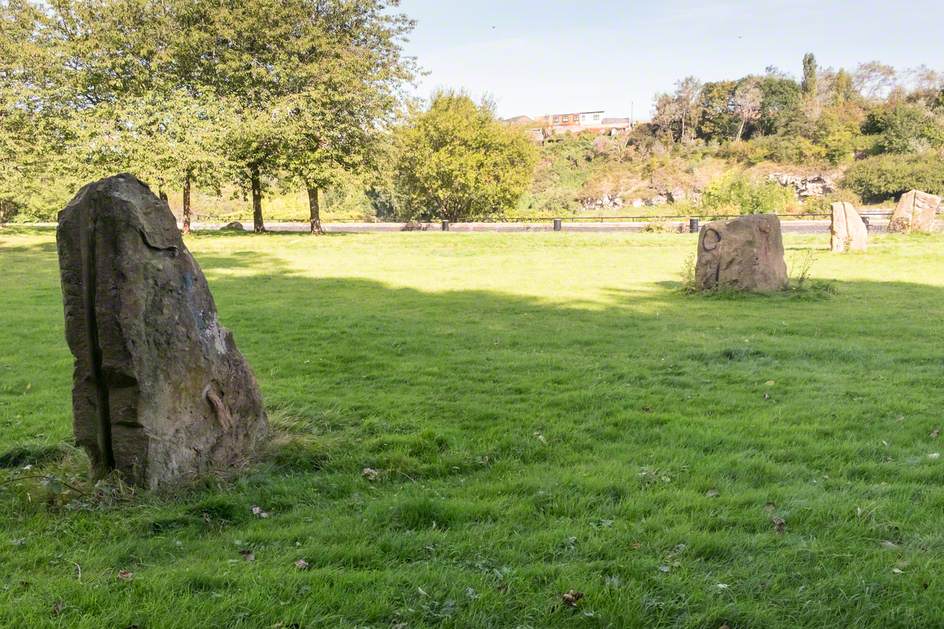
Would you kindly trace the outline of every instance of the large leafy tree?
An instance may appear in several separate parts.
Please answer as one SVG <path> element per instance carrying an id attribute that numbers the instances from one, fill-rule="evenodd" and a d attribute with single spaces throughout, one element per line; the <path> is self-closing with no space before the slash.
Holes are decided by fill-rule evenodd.
<path id="1" fill-rule="evenodd" d="M 374 0 L 340 1 L 314 3 L 313 8 L 323 34 L 327 54 L 317 61 L 319 70 L 300 93 L 287 99 L 291 116 L 282 131 L 281 163 L 288 180 L 304 187 L 308 195 L 311 233 L 321 233 L 320 198 L 322 191 L 344 179 L 346 173 L 362 173 L 374 164 L 382 132 L 393 120 L 402 98 L 402 85 L 415 77 L 415 65 L 412 59 L 403 55 L 401 48 L 402 39 L 413 27 L 413 22 L 402 15 L 389 12 L 387 4 Z"/>
<path id="2" fill-rule="evenodd" d="M 697 128 L 698 135 L 704 139 L 721 141 L 733 137 L 738 129 L 739 121 L 734 109 L 734 94 L 738 84 L 734 81 L 719 81 L 706 83 L 701 90 L 700 105 L 700 117 Z"/>
<path id="3" fill-rule="evenodd" d="M 769 74 L 759 79 L 758 86 L 762 95 L 760 117 L 758 121 L 759 130 L 766 135 L 771 135 L 793 131 L 797 126 L 802 114 L 801 106 L 802 98 L 800 86 L 793 79 Z"/>
<path id="4" fill-rule="evenodd" d="M 402 82 L 412 77 L 412 63 L 401 55 L 401 39 L 412 27 L 412 22 L 390 10 L 398 5 L 397 0 L 189 0 L 181 10 L 178 23 L 189 36 L 187 45 L 180 48 L 179 70 L 189 84 L 198 85 L 230 104 L 234 117 L 225 137 L 228 155 L 235 164 L 236 182 L 249 190 L 252 200 L 255 231 L 264 231 L 262 202 L 265 184 L 286 172 L 304 183 L 310 194 L 313 214 L 317 220 L 317 190 L 332 181 L 332 173 L 341 168 L 351 168 L 362 161 L 369 128 L 392 108 L 394 95 Z M 313 220 L 314 229 L 320 229 L 320 221 Z"/>
<path id="5" fill-rule="evenodd" d="M 21 211 L 32 218 L 48 218 L 48 208 L 60 206 L 72 188 L 76 167 L 85 163 L 74 154 L 77 132 L 75 108 L 66 94 L 57 89 L 62 83 L 64 67 L 49 12 L 26 0 L 0 0 L 0 215 L 1 221 Z"/>
<path id="6" fill-rule="evenodd" d="M 437 218 L 452 221 L 473 220 L 499 215 L 514 206 L 531 182 L 537 151 L 521 130 L 499 122 L 488 104 L 478 105 L 465 95 L 452 92 L 441 92 L 434 95 L 429 110 L 414 113 L 408 123 L 397 131 L 398 159 L 395 169 L 395 181 L 402 215 L 410 219 Z"/>
<path id="7" fill-rule="evenodd" d="M 179 60 L 181 47 L 189 36 L 179 28 L 178 14 L 185 1 L 123 0 L 58 0 L 42 7 L 23 1 L 7 4 L 8 13 L 24 25 L 13 39 L 14 60 L 20 71 L 10 75 L 6 90 L 19 92 L 17 111 L 28 115 L 33 125 L 53 129 L 46 121 L 55 120 L 55 140 L 45 144 L 46 177 L 55 176 L 73 189 L 78 182 L 120 170 L 130 170 L 154 184 L 163 197 L 167 188 L 183 188 L 184 228 L 189 229 L 189 193 L 192 182 L 211 184 L 219 180 L 225 160 L 217 137 L 225 126 L 224 103 L 194 85 L 181 80 Z M 32 180 L 43 181 L 33 172 Z"/>
<path id="8" fill-rule="evenodd" d="M 412 22 L 394 10 L 398 0 L 69 0 L 42 3 L 19 0 L 0 0 L 3 18 L 0 46 L 15 53 L 0 60 L 4 81 L 0 98 L 2 149 L 19 168 L 37 161 L 24 153 L 41 120 L 61 118 L 55 150 L 47 152 L 78 180 L 128 168 L 164 189 L 183 189 L 184 229 L 189 227 L 191 185 L 218 187 L 225 179 L 236 183 L 251 194 L 255 229 L 263 232 L 262 200 L 266 186 L 284 176 L 305 184 L 313 199 L 313 216 L 317 218 L 317 189 L 331 183 L 340 170 L 353 170 L 367 162 L 372 138 L 397 108 L 403 83 L 414 76 L 413 60 L 401 54 L 402 37 L 412 29 Z"/>

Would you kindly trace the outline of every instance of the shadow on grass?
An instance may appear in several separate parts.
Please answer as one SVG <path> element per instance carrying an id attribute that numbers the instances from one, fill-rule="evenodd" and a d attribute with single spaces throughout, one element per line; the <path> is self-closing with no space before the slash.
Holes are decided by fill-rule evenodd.
<path id="1" fill-rule="evenodd" d="M 47 519 L 19 515 L 48 508 L 22 497 L 7 521 L 11 540 L 32 536 L 43 555 L 22 556 L 4 546 L 4 560 L 39 584 L 8 610 L 48 607 L 68 584 L 87 617 L 120 613 L 123 627 L 150 613 L 159 627 L 174 620 L 115 596 L 92 595 L 52 558 L 94 545 L 94 552 L 75 557 L 93 575 L 134 567 L 151 598 L 213 605 L 214 623 L 238 624 L 236 605 L 259 599 L 256 619 L 274 626 L 272 588 L 290 579 L 327 589 L 279 594 L 367 624 L 387 627 L 404 618 L 432 626 L 439 617 L 422 615 L 431 588 L 416 566 L 441 574 L 435 591 L 458 602 L 455 626 L 516 626 L 527 608 L 532 626 L 567 626 L 575 618 L 559 604 L 561 593 L 580 586 L 600 616 L 623 626 L 773 626 L 788 612 L 812 626 L 845 625 L 898 604 L 900 590 L 888 586 L 850 603 L 843 597 L 867 579 L 891 578 L 889 553 L 877 540 L 923 549 L 907 574 L 932 584 L 927 600 L 942 600 L 932 572 L 941 555 L 936 546 L 940 479 L 927 434 L 940 422 L 944 289 L 915 283 L 839 282 L 839 294 L 822 302 L 759 295 L 733 301 L 683 295 L 671 284 L 612 286 L 586 302 L 471 290 L 431 292 L 356 278 L 313 278 L 294 272 L 272 253 L 240 252 L 200 257 L 221 315 L 256 372 L 280 438 L 266 459 L 227 486 L 212 485 L 170 498 L 142 497 L 128 509 L 50 510 Z M 48 392 L 68 371 L 35 350 L 63 344 L 54 252 L 38 247 L 16 250 L 3 261 L 16 268 L 19 285 L 42 269 L 43 282 L 28 295 L 10 280 L 0 286 L 23 296 L 9 317 L 10 327 L 35 333 L 27 346 L 18 334 L 0 334 L 0 361 L 17 366 L 1 372 L 0 409 L 38 424 L 51 418 L 37 410 L 40 393 L 68 398 L 68 389 Z M 10 465 L 56 460 L 52 449 L 8 449 Z M 196 585 L 221 597 L 193 596 L 173 578 L 183 565 Z M 496 567 L 507 566 L 514 586 L 506 593 L 489 580 Z M 924 606 L 914 625 L 931 625 L 938 607 Z M 721 578 L 733 584 L 731 604 L 714 589 Z M 619 591 L 604 583 L 608 574 L 634 586 Z M 240 548 L 262 549 L 255 564 L 236 553 Z M 786 521 L 786 531 L 776 532 L 767 505 Z M 310 574 L 291 568 L 300 556 L 312 563 Z M 251 513 L 258 504 L 275 515 L 264 522 Z M 465 593 L 471 587 L 493 598 L 480 603 Z M 865 504 L 877 518 L 853 516 Z M 171 539 L 181 539 L 189 551 L 179 554 Z M 811 609 L 804 588 L 822 605 Z M 233 584 L 214 581 L 224 571 Z M 650 622 L 623 622 L 637 614 Z"/>

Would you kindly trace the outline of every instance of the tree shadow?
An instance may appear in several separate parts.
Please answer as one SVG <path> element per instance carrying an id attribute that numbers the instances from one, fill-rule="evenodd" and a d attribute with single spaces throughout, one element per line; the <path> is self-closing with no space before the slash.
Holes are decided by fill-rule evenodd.
<path id="1" fill-rule="evenodd" d="M 148 556 L 139 573 L 179 575 L 184 565 L 216 590 L 238 599 L 268 592 L 300 555 L 331 576 L 334 590 L 303 595 L 323 608 L 373 625 L 389 624 L 403 612 L 392 599 L 419 610 L 430 587 L 415 573 L 420 562 L 439 572 L 438 590 L 460 601 L 454 620 L 474 624 L 474 612 L 512 626 L 538 596 L 552 597 L 585 583 L 600 617 L 615 618 L 656 595 L 668 602 L 649 616 L 718 626 L 734 613 L 714 596 L 714 584 L 732 574 L 742 586 L 732 592 L 745 625 L 771 624 L 765 607 L 750 607 L 754 591 L 771 591 L 778 611 L 807 612 L 797 578 L 827 601 L 818 620 L 842 618 L 839 589 L 889 571 L 878 539 L 927 540 L 935 531 L 914 505 L 933 503 L 940 472 L 927 464 L 928 433 L 940 423 L 944 288 L 917 283 L 838 281 L 839 294 L 820 302 L 759 295 L 731 301 L 684 295 L 672 283 L 613 286 L 591 301 L 549 299 L 482 290 L 427 291 L 356 278 L 315 278 L 262 251 L 239 252 L 199 256 L 221 315 L 258 376 L 278 437 L 264 459 L 231 483 L 182 493 L 169 500 L 148 496 L 142 508 L 55 512 L 47 521 L 30 520 L 53 554 L 73 551 L 52 532 L 75 525 L 83 532 L 130 527 L 126 536 L 97 537 L 101 574 Z M 47 395 L 67 401 L 70 366 L 64 346 L 54 253 L 39 246 L 13 255 L 17 269 L 44 268 L 37 296 L 23 301 L 14 324 L 32 329 L 29 348 L 57 348 L 57 358 L 22 349 L 16 336 L 0 336 L 0 357 L 16 356 L 18 373 L 56 373 Z M 29 414 L 37 398 L 22 398 L 25 380 L 0 391 L 0 399 L 46 434 L 53 417 L 67 431 L 68 415 Z M 263 550 L 258 561 L 279 566 L 264 577 L 241 571 L 218 550 L 235 538 Z M 464 590 L 492 591 L 493 566 L 508 566 L 516 587 L 484 611 Z M 201 563 L 165 551 L 171 536 L 215 558 Z M 539 608 L 533 618 L 536 627 L 568 624 L 565 610 Z M 614 574 L 637 589 L 609 598 L 603 576 Z M 862 503 L 882 516 L 881 521 L 850 517 Z M 231 571 L 232 590 L 212 584 L 217 569 Z M 788 522 L 782 536 L 771 525 L 768 504 Z M 172 582 L 154 581 L 155 594 L 180 596 Z M 62 569 L 42 561 L 35 578 L 54 582 L 48 571 Z M 674 551 L 682 554 L 670 575 L 660 570 Z M 689 598 L 702 582 L 711 585 L 712 597 Z M 251 515 L 252 504 L 276 515 L 266 522 Z M 25 537 L 20 524 L 11 521 L 11 538 Z M 807 541 L 814 535 L 819 553 L 811 560 Z M 214 610 L 225 620 L 233 620 L 231 608 Z M 28 561 L 9 554 L 14 570 Z M 855 563 L 846 559 L 859 538 Z M 370 614 L 355 605 L 372 600 Z"/>

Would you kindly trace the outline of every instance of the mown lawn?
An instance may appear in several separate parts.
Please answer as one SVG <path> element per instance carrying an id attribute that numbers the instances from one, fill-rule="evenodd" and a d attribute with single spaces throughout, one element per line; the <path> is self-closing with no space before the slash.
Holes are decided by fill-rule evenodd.
<path id="1" fill-rule="evenodd" d="M 944 423 L 944 237 L 876 237 L 868 254 L 835 256 L 826 251 L 826 236 L 787 237 L 788 261 L 813 256 L 812 277 L 835 280 L 836 295 L 813 291 L 773 297 L 709 298 L 682 294 L 677 285 L 695 237 L 657 234 L 386 234 L 314 238 L 293 235 L 191 236 L 189 243 L 206 271 L 223 319 L 254 367 L 279 435 L 260 462 L 233 481 L 212 480 L 173 496 L 135 495 L 117 486 L 92 487 L 83 477 L 83 456 L 69 446 L 71 360 L 65 345 L 53 233 L 0 230 L 0 522 L 0 625 L 12 627 L 558 627 L 927 627 L 944 625 L 944 445 L 935 435 Z M 573 608 L 561 596 L 570 590 L 584 594 Z"/>

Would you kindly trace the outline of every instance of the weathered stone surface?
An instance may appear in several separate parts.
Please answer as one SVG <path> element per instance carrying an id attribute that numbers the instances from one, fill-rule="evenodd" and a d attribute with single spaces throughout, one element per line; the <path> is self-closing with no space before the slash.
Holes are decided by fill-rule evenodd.
<path id="1" fill-rule="evenodd" d="M 912 190 L 902 195 L 890 221 L 887 231 L 894 232 L 923 232 L 928 233 L 933 231 L 936 213 L 941 203 L 941 197 L 916 190 Z"/>
<path id="2" fill-rule="evenodd" d="M 776 215 L 748 215 L 725 221 L 715 221 L 705 224 L 700 231 L 696 267 L 696 285 L 699 290 L 709 290 L 721 287 L 737 290 L 759 292 L 772 292 L 786 289 L 787 276 L 780 222 Z"/>
<path id="3" fill-rule="evenodd" d="M 59 215 L 57 237 L 65 315 L 66 338 L 74 358 L 73 406 L 75 439 L 87 451 L 98 475 L 117 469 L 132 483 L 155 488 L 186 480 L 200 474 L 243 464 L 267 431 L 267 420 L 256 380 L 234 342 L 232 334 L 220 325 L 212 296 L 202 272 L 184 244 L 168 206 L 132 175 L 122 174 L 86 185 Z"/>
<path id="4" fill-rule="evenodd" d="M 856 251 L 863 251 L 867 249 L 868 239 L 868 230 L 863 221 L 851 203 L 845 202 L 834 202 L 832 206 L 831 235 L 831 248 L 833 252 Z"/>

